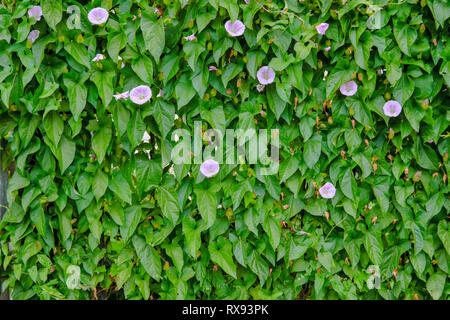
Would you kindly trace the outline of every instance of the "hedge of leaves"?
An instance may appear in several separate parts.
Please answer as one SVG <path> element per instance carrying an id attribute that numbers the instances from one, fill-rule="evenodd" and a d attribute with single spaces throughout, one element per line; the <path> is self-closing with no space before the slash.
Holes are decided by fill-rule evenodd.
<path id="1" fill-rule="evenodd" d="M 450 4 L 445 0 L 405 0 L 394 4 L 384 0 L 307 0 L 265 1 L 189 0 L 140 1 L 2 0 L 0 15 L 0 129 L 3 169 L 9 170 L 8 207 L 0 224 L 0 258 L 3 287 L 15 299 L 448 299 L 450 294 L 448 279 L 450 249 L 448 179 L 450 53 L 449 28 Z M 279 129 L 281 166 L 275 175 L 258 175 L 259 164 L 220 164 L 219 173 L 208 179 L 199 172 L 199 164 L 172 165 L 168 156 L 176 143 L 171 135 L 178 127 L 194 132 L 194 121 L 201 121 L 203 132 L 209 128 L 232 129 Z M 152 100 L 136 105 L 125 93 L 142 84 L 152 88 Z M 274 82 L 261 86 L 256 72 L 264 65 L 276 72 Z M 87 15 L 94 7 L 108 10 L 107 22 L 93 25 Z M 233 36 L 224 28 L 227 21 L 241 21 L 246 27 L 242 35 Z M 389 117 L 383 107 L 389 99 L 401 104 L 400 115 Z M 337 189 L 333 197 L 323 197 L 319 190 L 327 182 Z M 344 83 L 357 92 L 351 96 L 339 90 Z"/>

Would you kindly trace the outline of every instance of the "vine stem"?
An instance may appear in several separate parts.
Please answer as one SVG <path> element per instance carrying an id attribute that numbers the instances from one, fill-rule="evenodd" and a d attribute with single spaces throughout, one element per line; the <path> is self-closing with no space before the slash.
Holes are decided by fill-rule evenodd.
<path id="1" fill-rule="evenodd" d="M 334 229 L 342 222 L 346 219 L 344 218 L 341 220 L 333 226 L 331 230 L 328 232 L 327 236 L 326 236 L 324 241 L 326 241 L 329 236 Z"/>
<path id="2" fill-rule="evenodd" d="M 262 4 L 257 0 L 254 1 L 261 7 L 259 8 L 261 8 L 265 11 L 269 13 L 273 13 L 288 14 L 292 15 L 295 17 L 300 21 L 301 21 L 304 26 L 304 22 L 305 23 L 303 19 L 297 15 L 293 13 L 288 11 L 288 8 L 281 10 L 276 10 L 278 11 L 268 9 Z"/>
<path id="3" fill-rule="evenodd" d="M 288 8 L 286 8 L 282 10 L 272 10 L 267 8 L 257 0 L 254 1 L 265 11 L 269 13 L 273 13 L 288 14 L 292 15 L 302 22 L 303 26 L 304 26 L 305 23 L 303 19 L 294 13 L 288 11 Z M 380 7 L 384 7 L 390 5 L 400 5 L 405 3 L 407 1 L 401 1 L 403 2 L 395 3 L 388 3 L 380 5 L 378 6 Z"/>

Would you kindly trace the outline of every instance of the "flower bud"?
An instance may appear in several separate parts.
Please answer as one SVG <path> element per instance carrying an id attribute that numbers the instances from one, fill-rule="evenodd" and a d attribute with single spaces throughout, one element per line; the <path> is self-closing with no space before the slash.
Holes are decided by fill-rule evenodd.
<path id="1" fill-rule="evenodd" d="M 394 138 L 395 133 L 393 129 L 391 128 L 389 128 L 389 133 L 388 137 L 390 141 L 391 140 Z"/>
<path id="2" fill-rule="evenodd" d="M 415 182 L 417 182 L 421 180 L 422 173 L 421 171 L 417 171 L 414 175 L 413 180 Z"/>
<path id="3" fill-rule="evenodd" d="M 426 29 L 426 28 L 424 24 L 421 24 L 419 31 L 420 29 L 420 33 L 424 33 Z"/>
<path id="4" fill-rule="evenodd" d="M 352 116 L 356 113 L 354 113 L 354 109 L 351 107 L 350 106 L 349 111 L 350 116 Z"/>
<path id="5" fill-rule="evenodd" d="M 333 120 L 332 116 L 329 116 L 328 118 L 328 122 L 330 125 L 333 124 Z"/>
<path id="6" fill-rule="evenodd" d="M 83 43 L 84 43 L 84 38 L 82 34 L 81 33 L 77 36 L 76 41 L 76 42 L 80 44 Z"/>

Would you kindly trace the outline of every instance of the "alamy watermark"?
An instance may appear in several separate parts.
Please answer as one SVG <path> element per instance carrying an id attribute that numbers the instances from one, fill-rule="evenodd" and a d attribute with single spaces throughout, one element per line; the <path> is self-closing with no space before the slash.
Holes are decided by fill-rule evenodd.
<path id="1" fill-rule="evenodd" d="M 171 161 L 175 164 L 199 164 L 208 159 L 212 159 L 216 161 L 220 164 L 259 164 L 258 168 L 260 175 L 268 175 L 277 174 L 279 167 L 279 150 L 280 146 L 279 133 L 279 129 L 271 129 L 269 134 L 269 129 L 226 129 L 224 133 L 219 129 L 209 129 L 203 132 L 202 129 L 202 122 L 195 120 L 193 136 L 187 129 L 178 129 L 174 130 L 171 136 L 171 140 L 177 142 L 171 151 Z M 270 144 L 270 157 L 268 154 Z M 206 147 L 202 142 L 206 141 Z"/>

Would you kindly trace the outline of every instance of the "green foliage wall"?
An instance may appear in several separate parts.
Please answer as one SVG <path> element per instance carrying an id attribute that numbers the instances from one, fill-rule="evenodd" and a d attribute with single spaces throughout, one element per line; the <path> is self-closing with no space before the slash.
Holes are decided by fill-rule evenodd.
<path id="1" fill-rule="evenodd" d="M 2 0 L 0 15 L 0 133 L 4 167 L 9 171 L 8 208 L 0 225 L 0 272 L 13 299 L 370 299 L 449 299 L 450 287 L 448 283 L 450 247 L 448 181 L 450 51 L 449 36 L 450 3 L 444 0 L 366 1 L 300 0 L 247 1 L 205 0 L 124 1 Z M 257 175 L 258 164 L 220 165 L 220 173 L 207 180 L 199 171 L 199 164 L 171 165 L 168 156 L 175 145 L 171 132 L 180 127 L 193 133 L 194 121 L 202 121 L 204 128 L 252 128 L 279 129 L 280 141 L 280 172 L 271 176 Z M 143 84 L 152 87 L 152 99 L 143 105 L 112 97 Z M 88 20 L 88 11 L 98 6 L 109 10 L 108 22 L 95 26 Z M 260 89 L 256 71 L 266 64 L 275 71 L 275 81 Z M 229 20 L 241 20 L 246 26 L 243 36 L 231 37 L 223 25 Z M 397 100 L 403 107 L 398 117 L 387 117 L 382 109 L 387 100 Z M 328 181 L 338 189 L 332 199 L 323 198 L 318 190 Z M 356 95 L 341 95 L 340 86 L 352 79 L 358 86 Z M 40 5 L 44 14 L 38 21 L 27 12 L 33 5 Z M 320 22 L 330 25 L 323 35 L 316 30 Z M 151 140 L 142 141 L 145 131 Z"/>

